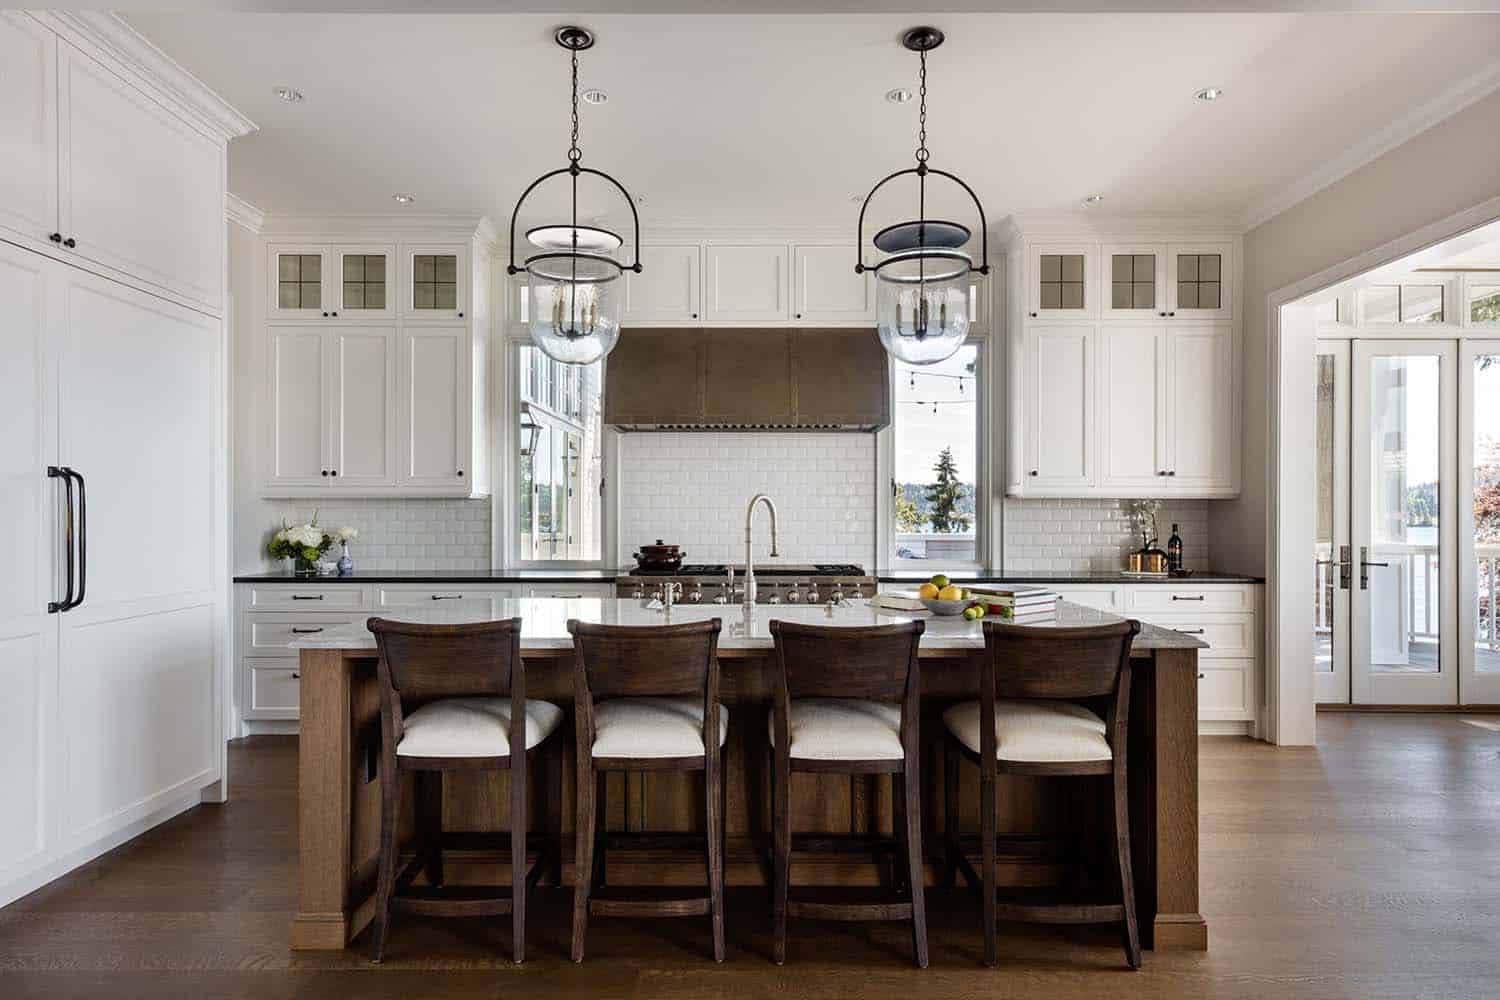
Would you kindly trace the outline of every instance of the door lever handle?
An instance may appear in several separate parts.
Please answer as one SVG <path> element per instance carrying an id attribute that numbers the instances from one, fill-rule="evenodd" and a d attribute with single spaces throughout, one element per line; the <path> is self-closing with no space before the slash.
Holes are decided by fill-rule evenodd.
<path id="1" fill-rule="evenodd" d="M 1384 568 L 1389 567 L 1390 563 L 1383 561 L 1371 561 L 1367 559 L 1368 554 L 1368 547 L 1360 546 L 1360 590 L 1367 590 L 1369 581 L 1368 568 L 1372 566 Z"/>

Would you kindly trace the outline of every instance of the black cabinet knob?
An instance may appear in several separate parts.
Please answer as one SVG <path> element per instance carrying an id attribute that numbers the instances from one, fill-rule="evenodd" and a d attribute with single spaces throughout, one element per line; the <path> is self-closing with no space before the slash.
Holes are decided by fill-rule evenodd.
<path id="1" fill-rule="evenodd" d="M 1175 476 L 1175 470 L 1169 470 L 1166 474 L 1170 477 Z"/>
<path id="2" fill-rule="evenodd" d="M 1038 317 L 1038 313 L 1034 311 L 1030 313 L 1031 318 L 1036 318 Z"/>
<path id="3" fill-rule="evenodd" d="M 458 318 L 463 318 L 465 314 L 461 311 L 457 313 Z"/>
<path id="4" fill-rule="evenodd" d="M 49 235 L 49 240 L 55 243 L 61 243 L 63 239 L 62 234 L 55 232 Z"/>
<path id="5" fill-rule="evenodd" d="M 338 311 L 334 311 L 331 313 L 332 317 L 336 318 L 338 315 Z"/>
<path id="6" fill-rule="evenodd" d="M 1175 317 L 1175 311 L 1172 311 L 1167 314 L 1170 317 Z"/>
<path id="7" fill-rule="evenodd" d="M 795 314 L 795 318 L 800 319 L 802 318 L 802 314 L 798 313 L 799 314 Z"/>
<path id="8" fill-rule="evenodd" d="M 1166 311 L 1162 311 L 1158 313 L 1160 317 L 1166 317 L 1167 315 Z"/>
<path id="9" fill-rule="evenodd" d="M 322 315 L 325 319 L 329 316 L 329 312 L 323 310 Z"/>
<path id="10" fill-rule="evenodd" d="M 697 319 L 699 314 L 695 312 L 691 314 L 691 318 L 696 319 Z"/>
<path id="11" fill-rule="evenodd" d="M 321 472 L 321 476 L 326 477 L 328 476 L 328 471 L 326 470 L 322 470 Z"/>
<path id="12" fill-rule="evenodd" d="M 1031 470 L 1029 475 L 1035 477 L 1039 475 L 1038 470 Z"/>
<path id="13" fill-rule="evenodd" d="M 464 476 L 464 472 L 462 469 L 458 469 L 460 470 L 457 470 L 457 475 L 458 477 L 462 477 Z"/>
<path id="14" fill-rule="evenodd" d="M 330 471 L 330 475 L 333 477 L 337 477 L 339 472 L 335 469 Z"/>
<path id="15" fill-rule="evenodd" d="M 75 248 L 77 244 L 74 238 L 69 237 L 63 240 L 63 246 L 70 249 Z"/>

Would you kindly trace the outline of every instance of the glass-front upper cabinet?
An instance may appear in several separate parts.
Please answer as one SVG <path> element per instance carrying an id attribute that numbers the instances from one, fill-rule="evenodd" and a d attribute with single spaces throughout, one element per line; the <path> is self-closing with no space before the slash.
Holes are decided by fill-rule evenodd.
<path id="1" fill-rule="evenodd" d="M 1167 315 L 1172 318 L 1225 319 L 1232 317 L 1233 283 L 1233 246 L 1226 244 L 1171 245 L 1167 248 L 1166 305 Z"/>
<path id="2" fill-rule="evenodd" d="M 330 317 L 335 308 L 327 280 L 331 262 L 328 247 L 319 246 L 271 245 L 269 249 L 268 273 L 271 277 L 270 286 L 269 316 L 273 318 L 301 319 Z"/>
<path id="3" fill-rule="evenodd" d="M 1103 286 L 1101 298 L 1101 319 L 1136 319 L 1157 318 L 1165 315 L 1167 298 L 1165 292 L 1167 247 L 1147 244 L 1107 245 L 1102 249 L 1103 273 Z"/>
<path id="4" fill-rule="evenodd" d="M 1099 311 L 1095 301 L 1097 284 L 1098 250 L 1093 245 L 1078 244 L 1074 245 L 1033 245 L 1028 250 L 1026 282 L 1028 289 L 1027 316 L 1031 319 L 1074 319 L 1096 317 Z"/>
<path id="5" fill-rule="evenodd" d="M 405 247 L 403 253 L 405 272 L 402 311 L 405 318 L 442 320 L 463 319 L 469 311 L 469 259 L 467 249 L 460 245 Z"/>
<path id="6" fill-rule="evenodd" d="M 389 318 L 395 315 L 393 268 L 395 256 L 392 248 L 387 246 L 338 247 L 334 252 L 339 277 L 335 309 L 340 318 L 368 319 Z"/>

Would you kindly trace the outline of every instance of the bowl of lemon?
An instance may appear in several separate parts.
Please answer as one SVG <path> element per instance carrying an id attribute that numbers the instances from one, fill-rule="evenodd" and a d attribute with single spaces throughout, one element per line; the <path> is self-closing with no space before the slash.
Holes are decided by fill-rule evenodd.
<path id="1" fill-rule="evenodd" d="M 934 576 L 918 588 L 918 596 L 924 606 L 936 616 L 955 616 L 964 614 L 971 604 L 971 598 L 968 591 L 951 583 L 947 576 L 940 574 Z"/>

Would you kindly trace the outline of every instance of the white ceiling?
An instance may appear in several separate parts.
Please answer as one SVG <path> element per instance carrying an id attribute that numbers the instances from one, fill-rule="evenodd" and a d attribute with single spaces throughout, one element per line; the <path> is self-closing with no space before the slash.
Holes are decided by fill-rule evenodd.
<path id="1" fill-rule="evenodd" d="M 1462 89 L 1500 85 L 1500 16 L 1489 14 L 894 14 L 579 15 L 600 41 L 582 56 L 581 84 L 609 92 L 607 105 L 582 108 L 584 163 L 610 172 L 642 196 L 642 224 L 853 225 L 858 206 L 850 202 L 886 173 L 910 165 L 917 105 L 893 106 L 882 97 L 891 87 L 915 87 L 917 60 L 896 42 L 904 27 L 933 19 L 949 36 L 930 61 L 932 163 L 970 181 L 993 221 L 1011 213 L 1076 209 L 1083 195 L 1102 193 L 1107 211 L 1243 215 L 1405 117 Z M 281 14 L 129 13 L 137 28 L 260 125 L 260 131 L 231 145 L 230 189 L 272 213 L 362 214 L 394 211 L 392 192 L 414 193 L 413 211 L 488 215 L 503 227 L 522 188 L 541 172 L 563 165 L 568 138 L 567 56 L 550 41 L 557 14 Z M 622 210 L 601 193 L 584 195 L 585 216 L 623 226 Z M 1224 87 L 1226 97 L 1209 106 L 1192 98 L 1206 84 Z M 291 85 L 307 96 L 300 104 L 283 104 L 271 91 Z M 878 220 L 914 214 L 894 200 L 876 210 Z M 958 202 L 939 198 L 937 211 L 958 213 Z"/>

